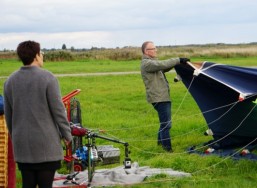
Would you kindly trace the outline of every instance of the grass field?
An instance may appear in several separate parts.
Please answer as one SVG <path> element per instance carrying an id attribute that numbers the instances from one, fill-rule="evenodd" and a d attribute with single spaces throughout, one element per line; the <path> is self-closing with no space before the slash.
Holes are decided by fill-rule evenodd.
<path id="1" fill-rule="evenodd" d="M 213 156 L 203 157 L 192 154 L 187 154 L 186 150 L 189 146 L 198 145 L 213 138 L 202 135 L 207 128 L 205 121 L 194 100 L 181 82 L 175 83 L 171 80 L 175 77 L 175 73 L 168 73 L 167 78 L 170 82 L 172 103 L 173 123 L 171 131 L 174 153 L 167 153 L 157 146 L 156 142 L 156 137 L 158 129 L 158 120 L 157 115 L 152 106 L 147 103 L 145 99 L 145 89 L 140 74 L 126 75 L 93 76 L 77 77 L 58 77 L 62 94 L 64 95 L 75 89 L 81 89 L 81 93 L 76 97 L 81 101 L 83 126 L 95 130 L 102 129 L 107 132 L 103 135 L 120 139 L 129 143 L 131 152 L 130 156 L 133 162 L 138 162 L 140 166 L 149 166 L 155 168 L 170 168 L 181 171 L 187 172 L 193 175 L 188 178 L 180 178 L 170 177 L 163 174 L 146 179 L 143 183 L 126 187 L 160 187 L 164 188 L 169 187 L 197 187 L 204 188 L 209 187 L 213 188 L 224 187 L 256 187 L 257 179 L 257 166 L 255 162 L 246 160 L 235 161 L 229 158 L 222 158 Z M 56 74 L 61 73 L 106 72 L 119 71 L 139 71 L 140 61 L 89 61 L 87 62 L 70 62 L 46 63 L 44 68 L 51 71 Z M 257 57 L 248 57 L 246 58 L 229 58 L 223 59 L 219 58 L 207 59 L 209 61 L 233 65 L 248 66 L 257 66 Z M 20 62 L 12 61 L 2 62 L 0 64 L 0 76 L 7 76 L 12 72 L 20 67 Z M 122 160 L 124 156 L 123 146 L 98 139 L 96 144 L 103 145 L 101 144 L 113 145 L 120 148 Z M 192 62 L 206 61 L 206 59 L 198 58 L 193 58 Z M 0 85 L 2 86 L 6 78 L 1 78 Z M 17 183 L 17 187 L 20 187 L 20 183 Z M 18 177 L 20 181 L 20 176 L 17 171 Z M 105 167 L 98 166 L 99 169 Z M 1 86 L 0 93 L 3 91 Z"/>
<path id="2" fill-rule="evenodd" d="M 117 72 L 140 71 L 140 60 L 124 61 L 102 60 L 83 60 L 85 61 L 79 60 L 81 61 L 75 61 L 69 62 L 71 61 L 61 62 L 44 62 L 44 68 L 56 74 L 79 73 L 105 72 Z M 201 57 L 191 58 L 191 62 L 202 62 L 207 61 L 219 63 L 224 64 L 240 66 L 257 66 L 256 61 L 257 63 L 257 56 L 252 57 L 241 57 L 227 58 L 215 57 L 207 58 Z M 0 76 L 7 76 L 11 73 L 16 70 L 21 66 L 21 62 L 14 60 L 10 60 L 0 59 Z"/>

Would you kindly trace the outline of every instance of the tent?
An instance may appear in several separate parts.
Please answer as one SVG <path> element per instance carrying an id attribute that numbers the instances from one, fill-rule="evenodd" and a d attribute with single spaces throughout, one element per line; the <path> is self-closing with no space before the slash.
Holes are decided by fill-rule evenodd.
<path id="1" fill-rule="evenodd" d="M 255 103 L 257 95 L 257 69 L 219 64 L 211 62 L 193 63 L 188 62 L 186 66 L 181 64 L 175 67 L 176 72 L 190 92 L 200 109 L 214 138 L 213 147 L 220 148 L 228 148 L 234 146 L 241 146 L 250 142 L 257 138 L 257 108 Z"/>

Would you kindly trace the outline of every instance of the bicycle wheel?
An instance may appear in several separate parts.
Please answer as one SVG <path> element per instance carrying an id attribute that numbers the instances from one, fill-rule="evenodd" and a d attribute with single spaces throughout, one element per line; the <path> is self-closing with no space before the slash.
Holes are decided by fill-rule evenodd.
<path id="1" fill-rule="evenodd" d="M 88 167 L 88 185 L 90 185 L 92 181 L 94 170 L 94 166 L 93 161 L 91 157 L 91 150 L 92 150 L 91 146 L 89 147 L 88 148 L 88 165 L 87 163 Z"/>

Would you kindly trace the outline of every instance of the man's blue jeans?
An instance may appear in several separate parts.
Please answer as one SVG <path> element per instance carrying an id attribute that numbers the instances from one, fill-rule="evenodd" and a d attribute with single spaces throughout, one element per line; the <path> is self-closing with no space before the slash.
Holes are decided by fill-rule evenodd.
<path id="1" fill-rule="evenodd" d="M 172 150 L 170 134 L 171 124 L 171 102 L 160 102 L 156 103 L 152 103 L 152 104 L 154 108 L 158 113 L 159 118 L 160 126 L 158 134 L 158 143 L 161 143 L 164 149 L 168 151 Z"/>

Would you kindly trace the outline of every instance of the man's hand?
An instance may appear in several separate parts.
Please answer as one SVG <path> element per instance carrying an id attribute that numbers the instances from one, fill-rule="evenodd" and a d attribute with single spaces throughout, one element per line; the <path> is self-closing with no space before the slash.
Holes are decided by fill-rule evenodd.
<path id="1" fill-rule="evenodd" d="M 71 141 L 66 141 L 68 140 L 64 139 L 63 140 L 66 146 L 69 146 L 71 143 Z"/>
<path id="2" fill-rule="evenodd" d="M 180 59 L 180 63 L 183 64 L 187 64 L 187 62 L 190 62 L 190 59 L 186 58 L 178 58 Z"/>

